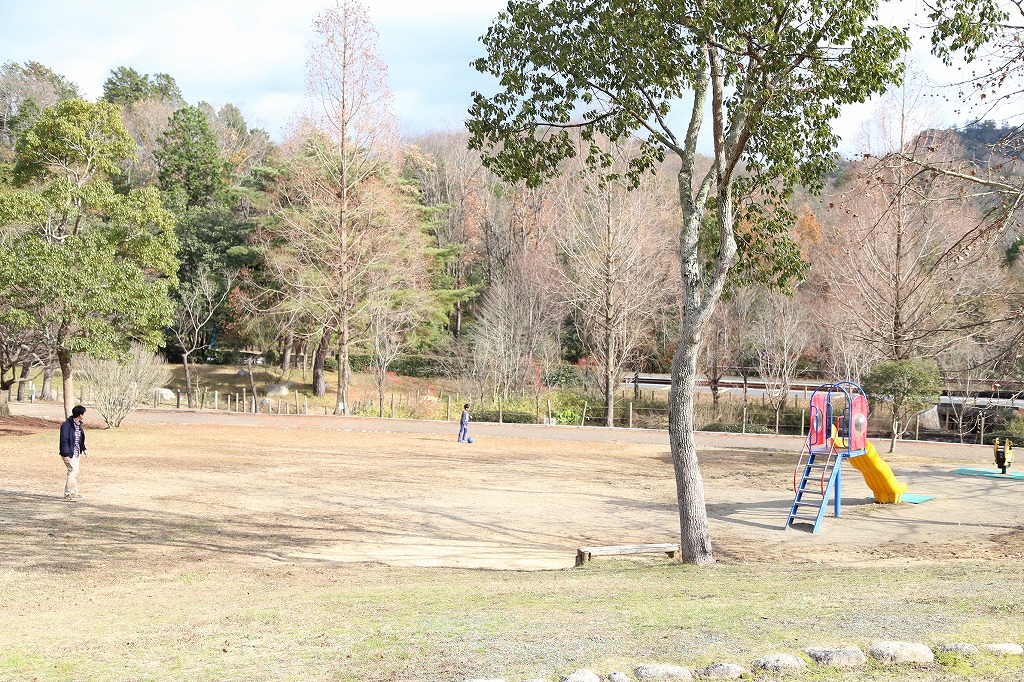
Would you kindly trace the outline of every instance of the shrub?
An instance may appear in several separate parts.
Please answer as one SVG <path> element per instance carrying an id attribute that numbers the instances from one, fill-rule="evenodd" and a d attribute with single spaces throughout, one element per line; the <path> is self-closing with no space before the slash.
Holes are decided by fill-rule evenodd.
<path id="1" fill-rule="evenodd" d="M 706 425 L 698 430 L 712 432 L 739 433 L 744 432 L 743 425 L 739 423 L 714 422 Z M 762 434 L 767 434 L 774 433 L 774 430 L 767 427 L 761 424 L 753 423 L 747 423 L 745 433 Z"/>
<path id="2" fill-rule="evenodd" d="M 326 357 L 324 361 L 324 371 L 333 373 L 337 372 L 338 368 L 338 362 L 337 358 L 333 357 Z"/>
<path id="3" fill-rule="evenodd" d="M 535 414 L 532 412 L 527 412 L 515 410 L 507 410 L 503 409 L 501 413 L 501 420 L 505 423 L 526 423 L 530 424 L 535 423 Z M 473 417 L 474 421 L 499 422 L 499 412 L 496 408 L 474 412 Z"/>
<path id="4" fill-rule="evenodd" d="M 350 367 L 353 372 L 361 372 L 367 370 L 371 365 L 372 359 L 369 354 L 349 354 L 349 361 Z"/>
<path id="5" fill-rule="evenodd" d="M 390 370 L 400 375 L 423 378 L 431 378 L 444 376 L 444 369 L 441 362 L 437 359 L 432 357 L 420 355 L 403 355 L 398 357 L 395 361 L 391 363 Z"/>
<path id="6" fill-rule="evenodd" d="M 154 390 L 166 384 L 171 379 L 171 372 L 164 360 L 139 346 L 133 346 L 125 362 L 121 363 L 114 360 L 98 359 L 86 357 L 82 363 L 79 372 L 82 379 L 92 387 L 97 409 L 109 427 L 117 428 L 125 417 L 136 409 L 139 404 L 151 396 Z"/>
<path id="7" fill-rule="evenodd" d="M 559 365 L 551 374 L 549 378 L 550 385 L 553 387 L 572 388 L 582 388 L 585 384 L 585 377 L 586 373 L 585 368 L 573 365 Z"/>

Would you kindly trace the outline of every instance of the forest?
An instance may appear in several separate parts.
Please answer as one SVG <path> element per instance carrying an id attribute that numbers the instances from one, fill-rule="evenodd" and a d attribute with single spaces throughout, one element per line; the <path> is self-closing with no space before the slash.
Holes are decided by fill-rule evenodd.
<path id="1" fill-rule="evenodd" d="M 307 64 L 308 105 L 279 139 L 249 124 L 238 106 L 186 102 L 172 74 L 144 74 L 127 65 L 111 70 L 98 101 L 85 101 L 76 84 L 37 61 L 7 62 L 0 69 L 0 398 L 23 399 L 28 375 L 42 370 L 44 397 L 74 398 L 74 377 L 98 359 L 129 365 L 155 352 L 183 369 L 186 405 L 195 406 L 203 389 L 203 365 L 248 365 L 251 395 L 262 393 L 251 372 L 253 362 L 275 364 L 286 378 L 301 370 L 303 391 L 314 397 L 332 393 L 337 415 L 352 412 L 352 372 L 372 376 L 382 417 L 389 383 L 397 373 L 447 378 L 480 404 L 500 400 L 530 404 L 554 390 L 590 399 L 606 425 L 620 424 L 623 382 L 640 373 L 669 373 L 680 342 L 688 281 L 681 269 L 680 159 L 662 154 L 639 172 L 633 160 L 646 153 L 645 142 L 575 131 L 563 137 L 566 146 L 601 153 L 597 166 L 583 153 L 564 155 L 551 178 L 512 177 L 480 150 L 479 130 L 448 130 L 401 138 L 373 25 L 356 3 L 321 13 Z M 951 129 L 928 128 L 924 94 L 909 83 L 887 90 L 858 141 L 859 153 L 842 159 L 831 151 L 815 176 L 758 185 L 756 161 L 740 162 L 733 217 L 737 253 L 700 340 L 696 366 L 718 428 L 735 429 L 738 414 L 720 402 L 720 385 L 730 377 L 759 380 L 777 432 L 796 381 L 843 380 L 862 382 L 888 406 L 894 437 L 941 393 L 972 396 L 981 388 L 1024 388 L 1021 358 L 1023 274 L 1015 210 L 1019 195 L 1015 127 L 986 120 Z M 722 245 L 713 199 L 699 220 L 696 250 L 710 263 Z M 963 436 L 976 430 L 980 410 L 965 401 L 946 425 Z M 716 160 L 697 153 L 690 177 L 707 175 Z"/>

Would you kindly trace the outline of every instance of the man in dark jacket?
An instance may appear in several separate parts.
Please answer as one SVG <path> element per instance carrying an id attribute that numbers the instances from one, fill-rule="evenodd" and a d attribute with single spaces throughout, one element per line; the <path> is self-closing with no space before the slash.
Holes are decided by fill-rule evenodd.
<path id="1" fill-rule="evenodd" d="M 68 501 L 77 501 L 81 499 L 78 493 L 77 480 L 81 457 L 87 457 L 85 438 L 85 433 L 82 426 L 83 416 L 86 411 L 85 406 L 77 405 L 72 410 L 71 416 L 61 425 L 60 432 L 59 453 L 67 468 L 67 479 L 63 498 Z"/>

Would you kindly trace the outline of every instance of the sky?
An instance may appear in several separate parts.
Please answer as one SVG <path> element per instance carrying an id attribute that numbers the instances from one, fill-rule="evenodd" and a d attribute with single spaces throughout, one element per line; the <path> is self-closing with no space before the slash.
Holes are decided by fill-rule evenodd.
<path id="1" fill-rule="evenodd" d="M 251 126 L 265 128 L 277 140 L 288 121 L 302 106 L 305 63 L 312 34 L 312 18 L 329 0 L 129 0 L 35 0 L 0 0 L 0 62 L 36 60 L 75 81 L 89 100 L 102 95 L 102 85 L 112 69 L 125 65 L 147 74 L 163 72 L 174 76 L 187 102 L 206 101 L 218 108 L 229 101 L 240 107 Z M 505 0 L 363 0 L 378 31 L 403 134 L 410 136 L 443 129 L 461 129 L 473 91 L 494 92 L 493 82 L 470 67 L 470 61 L 484 54 L 478 39 L 505 5 Z M 864 122 L 874 115 L 876 103 L 848 107 L 836 124 L 844 153 L 853 149 Z M 927 41 L 919 39 L 912 59 L 921 79 L 949 83 L 958 76 L 928 55 Z M 939 95 L 931 98 L 937 107 L 930 120 L 945 125 L 963 122 L 966 116 Z M 901 25 L 914 21 L 915 0 L 892 3 L 882 16 Z"/>

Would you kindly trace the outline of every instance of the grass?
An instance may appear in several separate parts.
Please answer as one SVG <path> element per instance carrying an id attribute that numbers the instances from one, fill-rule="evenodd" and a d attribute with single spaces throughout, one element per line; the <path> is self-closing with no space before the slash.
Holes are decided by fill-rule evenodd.
<path id="1" fill-rule="evenodd" d="M 273 560 L 281 547 L 314 549 L 337 544 L 378 486 L 384 503 L 361 521 L 375 534 L 426 533 L 446 511 L 460 518 L 455 539 L 478 539 L 502 532 L 534 539 L 541 532 L 522 522 L 523 502 L 494 512 L 498 519 L 473 511 L 507 488 L 521 487 L 528 496 L 508 499 L 543 502 L 542 491 L 581 486 L 591 496 L 620 504 L 610 523 L 649 523 L 650 516 L 627 516 L 632 503 L 660 500 L 662 493 L 630 493 L 647 471 L 646 485 L 672 487 L 656 446 L 576 444 L 571 455 L 541 441 L 481 439 L 472 456 L 453 454 L 449 442 L 394 434 L 199 426 L 131 425 L 90 434 L 95 452 L 83 474 L 88 502 L 72 508 L 39 492 L 62 484 L 51 432 L 0 439 L 0 534 L 0 680 L 385 680 L 554 679 L 585 666 L 602 675 L 656 661 L 696 668 L 723 661 L 748 666 L 763 654 L 800 652 L 807 646 L 861 646 L 880 640 L 987 643 L 1024 640 L 1024 593 L 1018 560 L 897 559 L 841 564 L 738 561 L 701 569 L 654 559 L 599 559 L 577 569 L 524 572 Z M 872 663 L 853 673 L 809 667 L 789 680 L 902 680 L 1018 682 L 1023 661 L 984 653 L 971 659 L 943 653 L 934 666 L 894 668 Z M 458 483 L 466 496 L 445 509 L 423 505 L 423 513 L 395 523 L 389 512 L 437 497 Z M 544 518 L 544 527 L 581 523 L 576 509 L 559 509 Z M 452 469 L 434 479 L 440 462 Z M 254 453 L 253 443 L 273 452 Z M 751 674 L 758 681 L 778 678 Z"/>
<path id="2" fill-rule="evenodd" d="M 63 600 L 54 576 L 3 574 L 0 679 L 82 679 L 385 680 L 554 677 L 584 666 L 603 674 L 649 662 L 669 662 L 695 668 L 718 662 L 748 663 L 765 653 L 798 653 L 806 646 L 868 645 L 875 640 L 898 639 L 936 644 L 948 641 L 1020 641 L 1024 636 L 1024 612 L 1011 607 L 1022 595 L 1016 565 L 964 564 L 887 567 L 774 566 L 757 563 L 704 568 L 613 559 L 571 571 L 509 572 L 390 568 L 378 565 L 273 565 L 247 570 L 189 565 L 170 575 L 111 575 L 83 584 L 71 578 L 77 595 L 58 609 L 42 608 L 46 602 Z M 984 654 L 970 659 L 943 653 L 935 666 L 915 670 L 913 680 L 1019 680 L 1021 661 Z M 856 674 L 810 668 L 801 679 L 858 680 L 911 679 L 874 663 Z M 73 642 L 44 633 L 75 630 Z"/>

